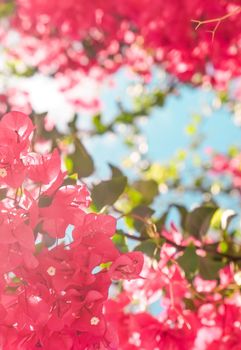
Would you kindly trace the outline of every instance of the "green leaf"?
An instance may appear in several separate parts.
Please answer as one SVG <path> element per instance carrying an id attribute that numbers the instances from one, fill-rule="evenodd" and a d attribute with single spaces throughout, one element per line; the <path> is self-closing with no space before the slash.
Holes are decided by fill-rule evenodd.
<path id="1" fill-rule="evenodd" d="M 199 239 L 206 234 L 209 228 L 211 221 L 212 218 L 217 209 L 217 207 L 203 207 L 205 206 L 196 208 L 187 215 L 185 222 L 185 228 L 186 232 L 195 237 Z"/>
<path id="2" fill-rule="evenodd" d="M 157 246 L 155 242 L 151 239 L 147 239 L 136 246 L 134 250 L 136 251 L 140 251 L 144 253 L 150 257 L 154 258 L 159 259 L 160 250 Z"/>
<path id="3" fill-rule="evenodd" d="M 190 298 L 185 298 L 183 299 L 185 306 L 185 308 L 189 310 L 194 311 L 196 310 L 196 307 L 194 301 Z"/>
<path id="4" fill-rule="evenodd" d="M 154 198 L 155 197 L 157 196 L 159 192 L 158 189 L 158 185 L 156 181 L 152 180 L 138 180 L 140 181 L 136 181 L 133 185 L 134 188 L 141 193 L 143 198 L 142 200 L 143 204 L 151 204 Z"/>
<path id="5" fill-rule="evenodd" d="M 221 226 L 222 230 L 227 230 L 231 222 L 237 215 L 233 210 L 229 209 L 225 210 L 222 214 L 221 221 Z"/>
<path id="6" fill-rule="evenodd" d="M 148 206 L 139 205 L 133 209 L 130 215 L 130 218 L 132 218 L 133 226 L 137 232 L 138 231 L 141 235 L 141 236 L 148 237 L 147 226 L 144 221 L 146 220 L 146 223 L 150 217 L 154 214 L 154 210 L 152 208 L 146 207 Z"/>
<path id="7" fill-rule="evenodd" d="M 219 243 L 218 247 L 220 252 L 223 253 L 227 253 L 229 249 L 229 246 L 227 242 L 225 241 L 223 241 Z"/>
<path id="8" fill-rule="evenodd" d="M 5 1 L 7 2 L 2 2 L 0 5 L 0 18 L 4 17 L 9 16 L 14 12 L 15 6 L 15 2 L 13 1 Z"/>
<path id="9" fill-rule="evenodd" d="M 112 178 L 115 177 L 117 177 L 124 176 L 122 172 L 119 168 L 115 166 L 110 163 L 108 164 L 111 169 L 112 173 Z"/>
<path id="10" fill-rule="evenodd" d="M 35 253 L 36 255 L 40 253 L 42 253 L 40 252 L 44 249 L 44 245 L 43 242 L 42 242 L 35 244 Z"/>
<path id="11" fill-rule="evenodd" d="M 93 124 L 95 127 L 95 129 L 98 134 L 102 134 L 106 132 L 108 129 L 109 128 L 105 126 L 102 122 L 102 118 L 101 114 L 96 114 L 98 115 L 94 115 L 92 120 Z"/>
<path id="12" fill-rule="evenodd" d="M 7 63 L 8 68 L 11 72 L 11 74 L 16 75 L 18 77 L 29 77 L 33 76 L 36 72 L 37 71 L 36 68 L 32 67 L 29 66 L 29 67 L 26 66 L 24 70 L 22 70 L 22 66 L 20 70 L 19 71 L 18 64 L 20 62 L 16 61 L 8 62 Z M 2 17 L 1 12 L 1 4 L 0 7 L 0 18 Z"/>
<path id="13" fill-rule="evenodd" d="M 56 245 L 56 239 L 52 237 L 51 238 L 48 234 L 44 234 L 46 235 L 43 235 L 43 240 L 42 242 L 45 247 L 52 247 L 55 243 Z"/>
<path id="14" fill-rule="evenodd" d="M 162 107 L 164 104 L 166 95 L 165 97 L 165 94 L 161 91 L 156 91 L 154 97 L 155 95 L 155 101 L 154 105 L 157 104 L 157 105 Z"/>
<path id="15" fill-rule="evenodd" d="M 170 208 L 172 207 L 177 209 L 180 215 L 180 217 L 181 221 L 180 219 L 181 227 L 183 228 L 185 227 L 186 217 L 187 219 L 188 212 L 185 206 L 184 206 L 177 204 L 172 204 L 171 203 Z"/>
<path id="16" fill-rule="evenodd" d="M 1 188 L 0 191 L 0 201 L 6 198 L 6 197 L 8 190 L 7 188 Z"/>
<path id="17" fill-rule="evenodd" d="M 101 262 L 100 267 L 102 270 L 107 269 L 109 269 L 112 263 L 113 262 L 104 262 L 106 263 L 102 263 Z"/>
<path id="18" fill-rule="evenodd" d="M 78 131 L 77 123 L 78 119 L 78 114 L 76 113 L 73 118 L 68 124 L 69 127 L 72 133 L 74 133 Z"/>
<path id="19" fill-rule="evenodd" d="M 91 157 L 83 145 L 80 141 L 80 140 L 76 139 L 74 143 L 75 147 L 75 151 L 67 157 L 67 166 L 69 166 L 69 168 L 72 161 L 72 165 L 71 172 L 76 173 L 78 174 L 78 178 L 88 177 L 89 176 L 93 173 L 95 169 L 94 167 L 94 163 Z"/>
<path id="20" fill-rule="evenodd" d="M 155 222 L 156 227 L 158 232 L 161 232 L 163 228 L 165 225 L 165 223 L 167 219 L 169 212 L 170 211 L 165 211 L 160 218 L 156 221 Z"/>
<path id="21" fill-rule="evenodd" d="M 74 173 L 73 174 L 66 178 L 63 182 L 63 186 L 74 185 L 76 185 L 78 179 L 78 175 Z"/>
<path id="22" fill-rule="evenodd" d="M 100 182 L 99 184 L 93 186 L 91 193 L 91 195 L 93 202 L 95 206 L 98 210 L 102 209 L 104 206 L 108 205 L 112 205 L 116 202 L 119 197 L 123 192 L 127 184 L 127 178 L 124 176 L 120 176 L 118 177 L 113 177 L 112 179 Z"/>
<path id="23" fill-rule="evenodd" d="M 122 196 L 121 200 L 118 200 L 115 205 L 116 209 L 124 214 L 126 214 L 130 213 L 133 209 L 135 207 L 141 203 L 141 201 L 142 197 L 140 193 L 133 188 L 134 187 L 127 186 L 125 189 L 125 194 L 126 195 Z"/>
<path id="24" fill-rule="evenodd" d="M 124 111 L 118 115 L 115 120 L 116 123 L 131 124 L 133 123 L 133 119 L 135 118 L 134 112 L 133 114 L 130 112 L 126 112 Z"/>
<path id="25" fill-rule="evenodd" d="M 187 277 L 192 277 L 194 273 L 198 270 L 198 257 L 196 253 L 196 249 L 194 245 L 190 245 L 186 247 L 186 248 L 183 255 L 179 258 L 178 257 L 177 261 L 182 268 L 184 270 Z"/>
<path id="26" fill-rule="evenodd" d="M 228 209 L 224 210 L 222 209 L 218 209 L 213 216 L 212 220 L 211 221 L 211 227 L 217 230 L 221 230 L 226 231 L 232 221 L 237 215 L 232 209 Z"/>
<path id="27" fill-rule="evenodd" d="M 199 271 L 200 275 L 203 279 L 210 280 L 217 279 L 219 270 L 225 266 L 225 265 L 222 261 L 218 260 L 214 260 L 211 256 L 208 255 L 204 257 L 199 257 Z"/>
<path id="28" fill-rule="evenodd" d="M 46 195 L 42 196 L 39 198 L 38 205 L 40 208 L 44 208 L 50 206 L 52 202 L 53 198 L 50 196 L 44 196 Z"/>
<path id="29" fill-rule="evenodd" d="M 128 247 L 126 241 L 126 237 L 124 235 L 124 231 L 120 230 L 118 230 L 116 234 L 113 236 L 112 240 L 115 245 L 119 250 L 120 252 L 124 253 L 128 252 Z"/>
<path id="30" fill-rule="evenodd" d="M 72 174 L 73 172 L 73 161 L 68 155 L 66 158 L 65 156 L 64 163 L 65 161 L 65 166 L 69 174 Z"/>

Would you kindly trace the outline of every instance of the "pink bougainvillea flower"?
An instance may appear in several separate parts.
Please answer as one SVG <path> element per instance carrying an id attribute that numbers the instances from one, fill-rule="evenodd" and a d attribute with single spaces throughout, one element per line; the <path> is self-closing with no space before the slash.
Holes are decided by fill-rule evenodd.
<path id="1" fill-rule="evenodd" d="M 0 181 L 2 193 L 0 204 L 0 312 L 1 319 L 0 332 L 0 348 L 7 350 L 19 349 L 23 350 L 38 349 L 54 350 L 59 347 L 64 350 L 91 349 L 118 349 L 117 334 L 109 331 L 111 326 L 106 319 L 104 305 L 109 296 L 111 281 L 110 275 L 117 278 L 118 268 L 122 269 L 121 279 L 137 278 L 141 271 L 142 263 L 140 253 L 121 254 L 112 241 L 116 228 L 116 220 L 109 215 L 86 212 L 91 200 L 89 191 L 83 184 L 64 186 L 66 173 L 61 170 L 61 157 L 57 150 L 47 154 L 34 153 L 31 147 L 31 137 L 34 129 L 31 121 L 24 113 L 12 112 L 3 117 L 0 122 Z"/>
<path id="2" fill-rule="evenodd" d="M 112 279 L 131 279 L 140 277 L 140 274 L 143 266 L 144 260 L 143 256 L 141 253 L 137 252 L 128 252 L 130 253 L 123 254 L 116 259 L 111 266 L 110 271 L 110 275 Z"/>

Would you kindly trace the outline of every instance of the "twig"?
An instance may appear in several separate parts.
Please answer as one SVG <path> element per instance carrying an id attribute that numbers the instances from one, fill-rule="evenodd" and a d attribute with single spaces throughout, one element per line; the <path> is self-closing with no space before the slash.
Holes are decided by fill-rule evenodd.
<path id="1" fill-rule="evenodd" d="M 196 23 L 195 31 L 196 30 L 200 27 L 200 26 L 205 24 L 216 23 L 216 24 L 213 30 L 207 31 L 210 32 L 212 35 L 212 42 L 214 39 L 214 37 L 217 30 L 222 21 L 224 21 L 230 17 L 235 15 L 241 12 L 241 6 L 239 6 L 239 7 L 223 16 L 206 20 L 191 20 L 192 23 Z"/>
<path id="2" fill-rule="evenodd" d="M 196 23 L 197 23 L 197 25 L 195 29 L 198 29 L 201 25 L 211 23 L 221 22 L 236 14 L 238 14 L 241 10 L 241 6 L 235 9 L 235 10 L 230 12 L 223 16 L 216 18 L 205 20 L 191 20 L 191 22 Z"/>
<path id="3" fill-rule="evenodd" d="M 212 244 L 207 244 L 209 245 L 195 246 L 196 249 L 201 249 L 208 253 L 212 253 L 217 255 L 221 258 L 225 258 L 229 260 L 234 262 L 241 261 L 241 256 L 235 256 L 225 253 L 218 252 L 216 249 L 215 252 L 212 248 Z M 158 237 L 162 239 L 167 243 L 171 245 L 176 248 L 178 252 L 185 251 L 186 247 L 185 245 L 180 245 L 162 235 L 161 233 L 158 233 Z M 126 217 L 132 217 L 144 223 L 145 225 L 150 226 L 155 226 L 154 223 L 153 223 L 148 220 L 148 221 L 144 218 L 143 218 L 138 215 L 129 213 L 130 214 L 124 214 L 119 218 Z M 122 234 L 127 238 L 139 241 L 141 242 L 146 240 L 146 237 L 136 236 L 126 233 Z"/>

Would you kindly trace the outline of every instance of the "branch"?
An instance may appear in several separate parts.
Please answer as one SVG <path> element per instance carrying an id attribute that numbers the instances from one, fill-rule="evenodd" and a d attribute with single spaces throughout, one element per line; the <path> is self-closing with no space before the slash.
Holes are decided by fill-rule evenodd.
<path id="1" fill-rule="evenodd" d="M 123 232 L 123 236 L 127 237 L 126 238 L 135 240 L 141 242 L 146 240 L 146 238 L 138 236 L 133 235 Z"/>
<path id="2" fill-rule="evenodd" d="M 235 256 L 225 253 L 218 252 L 216 249 L 215 252 L 212 248 L 212 244 L 206 244 L 208 245 L 196 246 L 195 245 L 196 249 L 202 249 L 208 253 L 212 253 L 217 255 L 221 258 L 225 258 L 229 260 L 234 262 L 241 261 L 241 256 Z M 161 233 L 157 233 L 157 231 L 154 232 L 158 235 L 158 238 L 165 240 L 165 242 L 171 245 L 176 248 L 178 252 L 184 251 L 187 247 L 184 245 L 180 245 L 162 235 Z M 119 217 L 119 219 L 123 217 L 132 217 L 142 222 L 147 226 L 151 226 L 151 230 L 156 225 L 150 221 L 150 218 L 148 221 L 144 218 L 140 217 L 139 215 L 128 213 L 130 214 L 124 214 Z M 127 233 L 123 233 L 123 235 L 127 238 L 135 240 L 142 242 L 146 240 L 146 238 L 144 237 L 132 235 Z M 149 237 L 152 238 L 154 237 Z"/>
<path id="3" fill-rule="evenodd" d="M 212 23 L 221 22 L 236 14 L 238 14 L 241 10 L 241 6 L 235 9 L 235 10 L 230 12 L 223 16 L 216 18 L 205 20 L 191 20 L 191 22 L 196 23 L 197 23 L 197 27 L 194 29 L 198 29 L 198 27 L 204 24 Z"/>
<path id="4" fill-rule="evenodd" d="M 216 23 L 214 29 L 209 31 L 211 34 L 212 32 L 212 39 L 213 41 L 214 37 L 216 31 L 221 23 L 230 17 L 235 15 L 241 12 L 241 6 L 239 6 L 239 7 L 223 16 L 206 20 L 191 20 L 192 23 L 196 23 L 195 31 L 196 30 L 200 27 L 200 26 L 205 24 Z"/>

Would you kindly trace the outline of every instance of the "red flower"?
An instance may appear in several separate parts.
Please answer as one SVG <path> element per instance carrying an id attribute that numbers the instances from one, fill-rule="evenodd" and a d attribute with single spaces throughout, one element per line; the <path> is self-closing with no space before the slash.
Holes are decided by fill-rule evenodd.
<path id="1" fill-rule="evenodd" d="M 65 175 L 61 170 L 61 160 L 58 152 L 40 155 L 32 152 L 30 144 L 33 127 L 29 118 L 21 113 L 14 112 L 4 116 L 0 122 L 0 179 L 7 194 L 0 202 L 0 314 L 1 318 L 0 337 L 0 347 L 9 350 L 18 349 L 27 350 L 40 349 L 53 350 L 59 347 L 65 350 L 84 349 L 118 349 L 116 333 L 110 332 L 105 316 L 104 307 L 111 283 L 110 275 L 116 278 L 121 274 L 121 278 L 137 277 L 141 269 L 141 254 L 131 253 L 121 256 L 111 239 L 116 229 L 116 220 L 108 215 L 84 212 L 90 203 L 90 194 L 84 185 L 62 186 Z M 62 238 L 62 243 L 58 242 L 57 238 Z"/>
<path id="2" fill-rule="evenodd" d="M 127 280 L 140 277 L 140 273 L 142 269 L 144 261 L 143 255 L 141 253 L 137 252 L 129 252 L 118 257 L 111 266 L 110 270 L 109 272 L 112 279 L 127 279 Z"/>
<path id="3" fill-rule="evenodd" d="M 50 183 L 56 179 L 60 172 L 61 161 L 60 158 L 59 154 L 57 150 L 55 150 L 52 154 L 44 155 L 37 154 L 35 153 L 29 153 L 28 155 L 25 159 L 25 163 L 28 167 L 28 177 L 33 181 L 37 183 L 45 184 L 49 184 Z"/>

